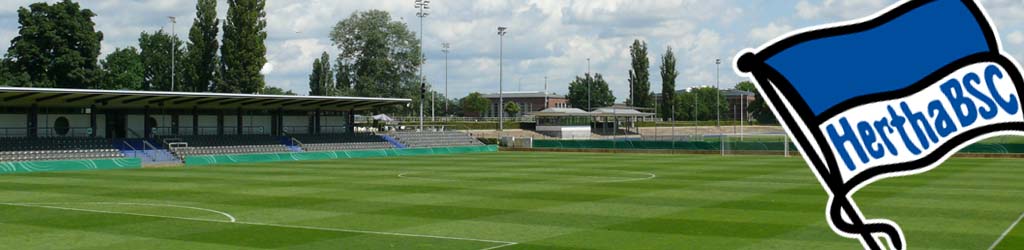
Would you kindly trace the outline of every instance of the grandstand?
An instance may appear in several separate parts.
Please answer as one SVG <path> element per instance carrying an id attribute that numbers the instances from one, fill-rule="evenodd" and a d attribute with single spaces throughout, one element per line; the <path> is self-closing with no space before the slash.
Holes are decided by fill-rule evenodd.
<path id="1" fill-rule="evenodd" d="M 144 163 L 180 163 L 193 156 L 386 149 L 407 147 L 392 138 L 371 133 L 356 133 L 354 122 L 355 113 L 391 105 L 409 104 L 410 99 L 345 97 L 281 96 L 269 95 L 128 91 L 0 87 L 0 161 L 9 162 L 127 158 L 139 158 Z M 460 137 L 447 133 L 432 133 L 421 136 L 402 132 L 412 147 L 440 147 L 454 145 L 479 145 L 470 136 L 464 135 Z"/>
<path id="2" fill-rule="evenodd" d="M 483 143 L 466 133 L 454 131 L 445 131 L 425 132 L 395 132 L 390 135 L 395 138 L 405 146 L 412 148 L 424 148 L 446 146 L 474 146 L 483 145 Z"/>
<path id="3" fill-rule="evenodd" d="M 335 151 L 394 148 L 394 145 L 382 137 L 371 133 L 353 133 L 349 134 L 317 135 L 295 135 L 291 138 L 305 151 Z"/>
<path id="4" fill-rule="evenodd" d="M 53 160 L 86 159 L 119 158 L 125 155 L 113 147 L 109 140 L 97 138 L 37 138 L 33 139 L 27 138 L 0 138 L 0 161 L 38 161 Z"/>

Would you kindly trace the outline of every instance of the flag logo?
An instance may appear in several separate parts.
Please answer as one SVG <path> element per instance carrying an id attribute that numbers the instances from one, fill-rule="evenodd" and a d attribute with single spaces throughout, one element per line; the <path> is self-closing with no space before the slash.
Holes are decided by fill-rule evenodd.
<path id="1" fill-rule="evenodd" d="M 987 13 L 976 0 L 905 0 L 866 18 L 799 30 L 777 38 L 757 49 L 746 49 L 736 56 L 736 72 L 755 81 L 759 91 L 801 151 L 805 160 L 829 195 L 826 217 L 833 231 L 842 236 L 859 240 L 866 249 L 905 249 L 907 244 L 904 234 L 898 224 L 890 220 L 865 218 L 854 199 L 854 194 L 866 185 L 882 179 L 923 173 L 936 167 L 962 148 L 981 140 L 1000 135 L 1024 135 L 1024 115 L 1020 94 L 1024 92 L 1024 82 L 1018 62 L 1002 50 L 998 34 Z"/>

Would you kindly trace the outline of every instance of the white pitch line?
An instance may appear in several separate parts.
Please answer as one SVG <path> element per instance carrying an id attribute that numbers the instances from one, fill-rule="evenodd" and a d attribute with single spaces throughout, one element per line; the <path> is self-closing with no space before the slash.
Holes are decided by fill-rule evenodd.
<path id="1" fill-rule="evenodd" d="M 1006 229 L 1006 231 L 1002 233 L 1002 234 L 988 249 L 988 250 L 992 250 L 1013 230 L 1024 218 L 1024 213 L 1022 213 L 1020 217 Z"/>
<path id="2" fill-rule="evenodd" d="M 631 181 L 646 180 L 654 178 L 657 178 L 657 174 L 650 173 L 646 172 L 631 172 L 634 173 L 640 173 L 645 174 L 648 176 L 646 177 L 641 178 L 621 179 L 617 179 L 598 181 L 593 181 L 596 182 L 604 183 L 619 182 L 626 182 Z"/>
<path id="3" fill-rule="evenodd" d="M 143 203 L 133 203 L 111 202 L 66 202 L 64 203 L 19 203 L 17 204 L 30 205 L 108 205 L 131 206 L 139 206 L 162 207 L 180 208 L 194 210 L 209 212 L 218 214 L 228 218 L 229 222 L 236 222 L 237 220 L 235 217 L 228 213 L 221 211 L 211 209 L 179 205 L 167 204 Z"/>
<path id="4" fill-rule="evenodd" d="M 581 182 L 604 183 L 611 183 L 628 182 L 648 180 L 652 179 L 657 178 L 657 174 L 646 172 L 641 172 L 621 171 L 622 173 L 633 174 L 642 174 L 647 175 L 647 177 L 637 178 L 621 179 L 617 180 L 595 181 L 578 181 Z M 462 180 L 448 179 L 428 178 L 424 177 L 408 176 L 416 173 L 414 172 L 404 172 L 397 175 L 397 177 L 401 178 L 410 179 L 416 179 L 436 181 L 460 181 Z"/>
<path id="5" fill-rule="evenodd" d="M 518 243 L 511 242 L 509 243 L 492 247 L 481 249 L 478 250 L 491 250 L 506 247 L 518 244 Z"/>
<path id="6" fill-rule="evenodd" d="M 284 228 L 314 230 L 340 232 L 369 234 L 426 238 L 452 240 L 469 241 L 502 244 L 502 245 L 480 249 L 481 250 L 489 250 L 519 244 L 516 242 L 502 241 L 470 238 L 428 235 L 401 233 L 359 230 L 332 228 L 308 226 L 290 225 L 265 223 L 216 220 L 182 217 L 120 212 L 75 208 L 62 207 L 56 206 L 13 203 L 0 203 L 2 205 L 24 207 L 43 208 L 72 211 L 99 213 L 107 214 L 126 215 L 170 219 L 174 219 L 192 221 L 235 224 Z"/>

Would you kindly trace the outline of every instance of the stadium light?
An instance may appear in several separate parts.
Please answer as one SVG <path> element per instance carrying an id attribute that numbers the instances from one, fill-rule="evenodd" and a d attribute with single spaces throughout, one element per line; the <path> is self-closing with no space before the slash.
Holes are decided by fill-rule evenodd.
<path id="1" fill-rule="evenodd" d="M 419 110 L 419 118 L 420 122 L 419 126 L 419 130 L 423 132 L 424 124 L 424 113 L 423 107 L 425 103 L 424 97 L 426 96 L 422 92 L 426 90 L 426 85 L 424 76 L 423 69 L 425 62 L 425 55 L 423 52 L 423 19 L 429 15 L 429 0 L 415 0 L 415 8 L 418 9 L 416 16 L 420 18 L 420 44 L 421 60 L 419 66 L 419 77 L 421 89 L 420 101 Z"/>
<path id="2" fill-rule="evenodd" d="M 720 87 L 720 71 L 721 59 L 715 59 L 716 67 L 716 91 L 719 93 L 716 93 L 716 108 L 715 106 L 717 120 L 716 121 L 716 127 L 719 132 L 720 140 L 720 147 L 722 156 L 726 155 L 725 154 L 725 145 L 724 138 L 725 140 L 724 134 L 721 129 L 720 120 L 721 122 L 720 109 L 721 90 Z"/>
<path id="3" fill-rule="evenodd" d="M 591 76 L 591 59 L 587 57 L 587 67 L 588 65 L 587 77 L 586 81 L 587 87 L 587 98 L 588 102 L 587 111 L 591 111 L 593 110 L 591 104 L 591 81 L 592 83 Z"/>
<path id="4" fill-rule="evenodd" d="M 503 107 L 504 107 L 503 100 L 503 42 L 503 38 L 507 33 L 507 27 L 500 26 L 498 27 L 499 45 L 499 104 L 497 108 L 499 115 L 499 131 L 503 131 L 504 114 Z"/>
<path id="5" fill-rule="evenodd" d="M 170 91 L 174 93 L 175 87 L 175 55 L 176 45 L 177 45 L 175 40 L 176 36 L 176 16 L 167 16 L 172 25 L 171 50 L 171 86 Z"/>
<path id="6" fill-rule="evenodd" d="M 444 94 L 445 106 L 445 115 L 449 115 L 449 110 L 448 95 L 448 55 L 450 51 L 450 43 L 446 42 L 442 44 L 442 52 L 444 53 L 445 59 L 444 75 L 445 77 L 445 90 Z"/>

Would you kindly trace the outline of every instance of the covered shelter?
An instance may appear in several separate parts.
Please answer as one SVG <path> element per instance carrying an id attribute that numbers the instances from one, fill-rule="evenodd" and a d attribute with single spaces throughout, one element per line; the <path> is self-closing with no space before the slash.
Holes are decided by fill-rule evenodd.
<path id="1" fill-rule="evenodd" d="M 536 118 L 536 131 L 542 134 L 549 136 L 566 139 L 570 139 L 589 138 L 591 133 L 591 125 L 593 121 L 593 116 L 592 114 L 577 108 L 549 108 L 541 111 L 532 113 Z"/>
<path id="2" fill-rule="evenodd" d="M 604 107 L 596 109 L 590 113 L 594 118 L 594 130 L 596 133 L 613 135 L 620 134 L 624 135 L 637 134 L 635 131 L 637 127 L 635 123 L 644 118 L 653 117 L 657 114 L 644 112 L 642 111 L 652 110 L 648 108 L 634 107 L 622 104 L 616 104 L 610 107 Z"/>
<path id="3" fill-rule="evenodd" d="M 393 105 L 407 105 L 411 99 L 326 96 L 289 96 L 271 95 L 107 90 L 38 88 L 0 87 L 0 137 L 54 137 L 63 136 L 109 138 L 150 138 L 154 136 L 189 135 L 239 135 L 252 134 L 271 135 L 337 133 L 353 132 L 355 112 Z"/>

